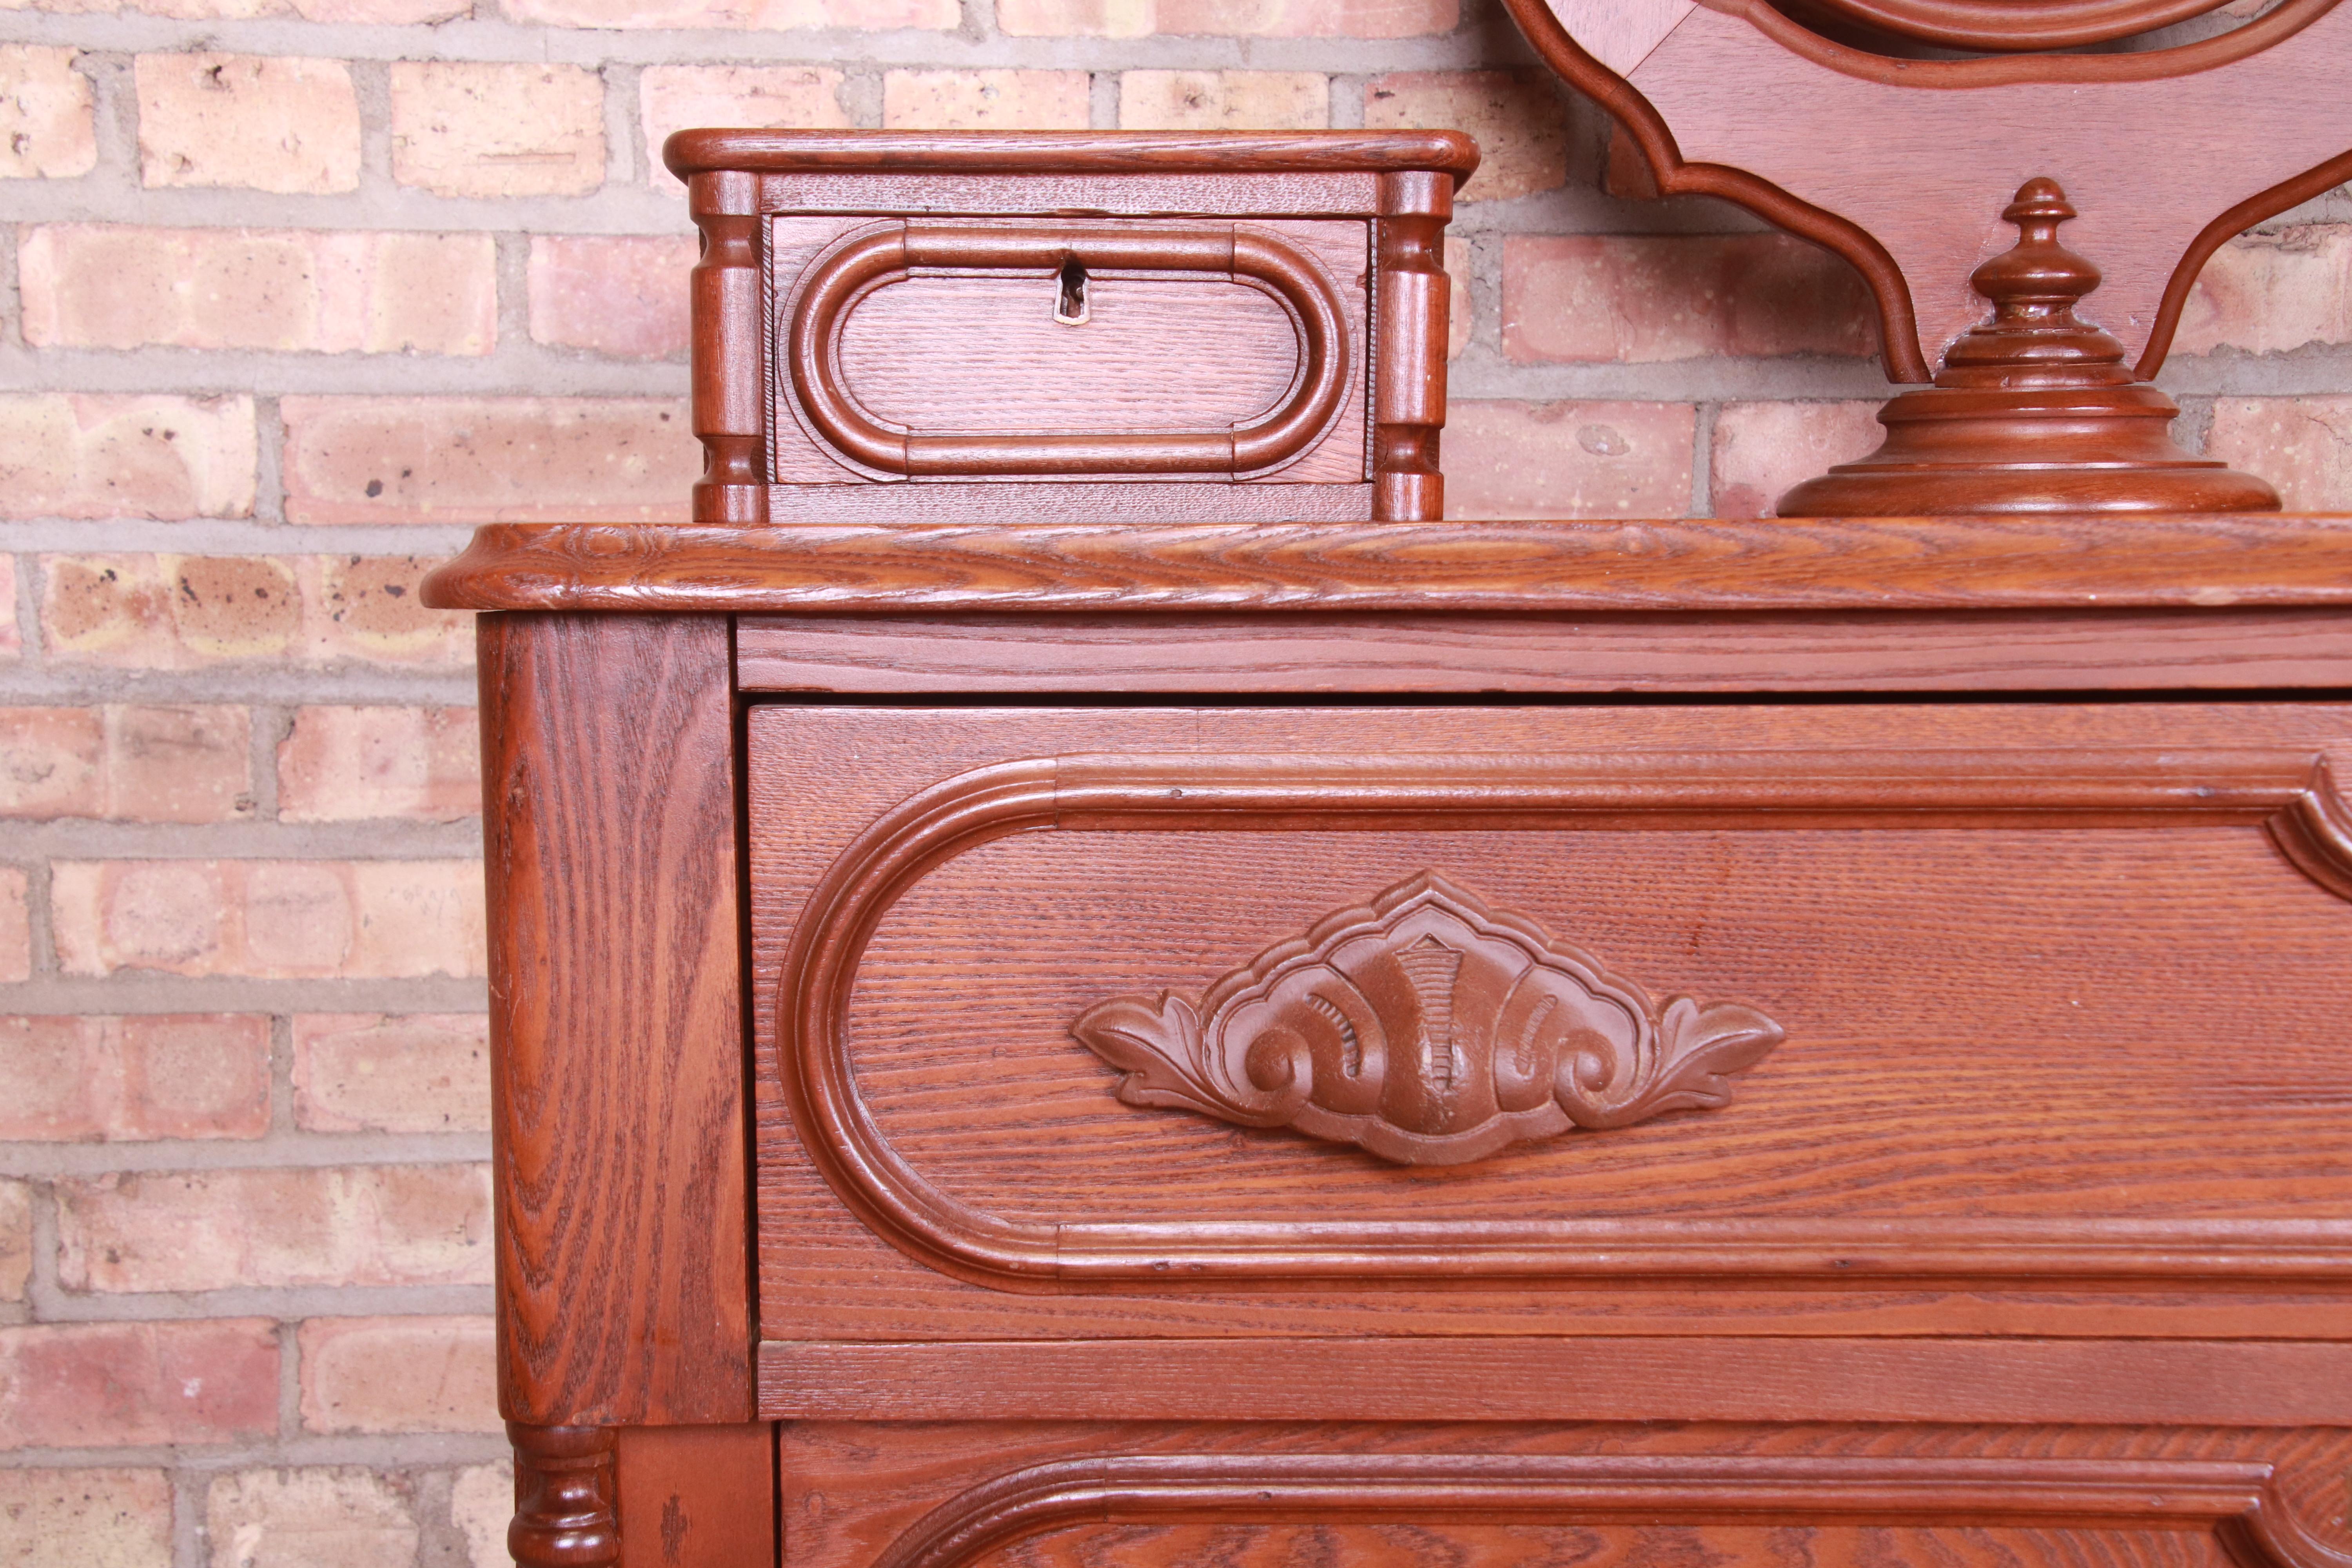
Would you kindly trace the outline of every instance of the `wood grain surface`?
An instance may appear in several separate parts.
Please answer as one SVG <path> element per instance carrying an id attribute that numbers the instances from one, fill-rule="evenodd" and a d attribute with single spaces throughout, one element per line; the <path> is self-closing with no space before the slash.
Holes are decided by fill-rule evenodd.
<path id="1" fill-rule="evenodd" d="M 728 626 L 722 619 L 526 615 L 487 616 L 479 624 L 489 924 L 500 1405 L 510 1420 L 568 1426 L 747 1420 L 751 1403 L 735 819 Z"/>
<path id="2" fill-rule="evenodd" d="M 620 1561 L 616 1516 L 615 1433 L 597 1426 L 536 1426 L 509 1420 L 506 1430 L 515 1456 L 515 1510 L 505 1534 L 505 1543 L 518 1568 L 596 1568 Z"/>
<path id="3" fill-rule="evenodd" d="M 1711 615 L 1386 615 L 1374 618 L 1311 614 L 1150 615 L 761 616 L 738 621 L 738 682 L 745 690 L 864 693 L 1036 692 L 1467 692 L 2018 691 L 2224 689 L 2352 688 L 2352 615 L 2340 610 L 2168 610 Z"/>
<path id="4" fill-rule="evenodd" d="M 756 1568 L 779 1563 L 775 1526 L 774 1429 L 765 1423 L 730 1426 L 624 1427 L 617 1434 L 617 1492 L 621 1568 Z"/>
<path id="5" fill-rule="evenodd" d="M 1813 7 L 1895 37 L 1960 49 L 2004 51 L 2045 51 L 2118 40 L 2215 11 L 2223 0 L 2043 0 L 2028 11 L 1998 0 L 1812 0 Z"/>
<path id="6" fill-rule="evenodd" d="M 1089 1423 L 1047 1422 L 950 1426 L 802 1422 L 782 1428 L 781 1470 L 796 1563 L 824 1568 L 971 1559 L 1023 1565 L 1230 1563 L 1244 1568 L 1335 1562 L 1517 1568 L 1592 1563 L 1609 1568 L 1926 1564 L 2048 1568 L 2085 1564 L 2320 1568 L 2345 1561 L 2341 1431 L 2099 1426 L 1673 1424 L 1454 1425 Z"/>
<path id="7" fill-rule="evenodd" d="M 719 172 L 695 174 L 689 184 L 689 208 L 702 237 L 702 251 L 690 275 L 690 319 L 697 348 L 691 355 L 692 425 L 705 454 L 704 472 L 693 487 L 693 516 L 698 521 L 742 524 L 763 522 L 767 470 L 766 367 L 761 349 L 764 282 L 755 178 L 745 174 Z"/>
<path id="8" fill-rule="evenodd" d="M 1262 832 L 1023 832 L 929 864 L 880 918 L 845 1005 L 857 1097 L 880 1153 L 1003 1243 L 1042 1233 L 1057 1296 L 975 1289 L 891 1251 L 816 1176 L 772 1100 L 762 1106 L 763 1292 L 792 1306 L 795 1338 L 1082 1333 L 1522 1331 L 1531 1311 L 1557 1331 L 1593 1331 L 1630 1290 L 1651 1305 L 1667 1235 L 1771 1274 L 1767 1250 L 1875 1300 L 1815 1319 L 1818 1332 L 1907 1300 L 1894 1320 L 1960 1321 L 2088 1325 L 2032 1276 L 2137 1275 L 2106 1320 L 2282 1332 L 2305 1310 L 2286 1276 L 2332 1268 L 2352 1131 L 2328 1082 L 2324 1039 L 2352 908 L 2303 879 L 2257 832 L 2233 826 L 2010 826 L 1953 799 L 1921 819 L 1979 827 L 1575 833 L 1510 826 L 1461 832 L 1274 816 Z M 1741 997 L 1786 1026 L 1790 1041 L 1748 1075 L 1738 1107 L 1439 1173 L 1399 1172 L 1349 1152 L 1118 1105 L 1102 1068 L 1066 1034 L 1087 1005 L 1140 985 L 1196 986 L 1329 909 L 1420 869 L 1438 869 L 1664 992 Z M 991 711 L 759 708 L 752 721 L 754 948 L 764 1092 L 773 1080 L 774 998 L 792 922 L 828 863 L 883 810 L 956 768 L 1100 743 L 1163 752 L 1546 753 L 1700 742 L 1723 747 L 2064 747 L 2095 772 L 2098 749 L 2160 736 L 2171 746 L 2296 742 L 2302 759 L 2345 741 L 2345 711 L 2313 706 L 2095 708 Z M 1349 1292 L 1293 1279 L 1279 1309 L 1226 1285 L 1159 1286 L 1148 1259 L 1192 1256 L 1202 1225 L 1287 1226 L 1385 1227 L 1400 1252 L 1346 1251 Z M 1568 1215 L 1591 1273 L 1565 1294 L 1446 1248 Z M 1798 1322 L 1822 1304 L 1719 1290 L 1672 1317 L 1729 1332 L 1748 1310 Z M 1073 1261 L 1122 1253 L 1139 1273 L 1113 1296 L 1074 1296 Z M 1414 1269 L 1498 1268 L 1474 1289 L 1406 1286 Z M 2201 1274 L 2232 1289 L 2175 1318 L 2160 1305 Z M 1907 1269 L 1951 1276 L 1939 1290 L 1901 1287 Z"/>
<path id="9" fill-rule="evenodd" d="M 2278 201 L 2251 223 L 2305 198 L 2303 177 L 2344 157 L 2352 132 L 2344 115 L 2352 14 L 2323 0 L 2281 5 L 2259 24 L 2177 50 L 1935 61 L 1895 60 L 1827 41 L 1759 0 L 1692 9 L 1622 77 L 1578 47 L 1543 0 L 1507 0 L 1514 15 L 1548 64 L 1597 99 L 1636 135 L 1661 191 L 1722 195 L 1847 257 L 1864 275 L 1879 302 L 1889 367 L 1897 381 L 1925 382 L 1944 346 L 1979 317 L 1982 305 L 1967 284 L 1971 268 L 2005 242 L 1997 216 L 2018 181 L 2040 175 L 2063 180 L 2084 213 L 2074 243 L 2106 273 L 2085 313 L 2124 341 L 2143 378 L 2155 375 L 2184 290 L 2168 289 L 2191 257 L 2201 263 L 2201 233 L 2213 218 L 2260 195 Z M 2200 146 L 2200 157 L 2149 159 L 2147 149 L 2186 141 Z M 1868 127 L 1863 135 L 1822 135 L 1823 126 Z"/>
<path id="10" fill-rule="evenodd" d="M 958 1496 L 921 1520 L 877 1561 L 881 1568 L 957 1568 L 1038 1536 L 1074 1526 L 1228 1523 L 1284 1524 L 1321 1519 L 1346 1524 L 1648 1524 L 1659 1519 L 1834 1529 L 1851 1523 L 1968 1530 L 2036 1525 L 2157 1535 L 2191 1530 L 2257 1563 L 2299 1568 L 2349 1563 L 2297 1527 L 2273 1492 L 2267 1466 L 2172 1461 L 1988 1463 L 1977 1460 L 1793 1460 L 1737 1457 L 1675 1459 L 1331 1454 L 1279 1456 L 1109 1455 L 1030 1466 Z"/>
<path id="11" fill-rule="evenodd" d="M 1031 515 L 1088 517 L 1103 475 L 1219 477 L 1265 470 L 1254 483 L 1366 485 L 1365 398 L 1370 236 L 1365 222 L 1145 220 L 1034 217 L 1017 223 L 952 220 L 880 224 L 869 217 L 782 216 L 770 224 L 769 264 L 779 310 L 772 474 L 781 483 L 834 486 L 908 479 L 1021 480 Z M 1088 321 L 1073 326 L 1055 321 L 1060 256 L 1087 266 Z M 1092 479 L 1097 482 L 1068 497 L 1028 486 Z M 711 355 L 758 353 L 757 343 L 716 343 Z M 921 499 L 933 510 L 966 497 L 960 488 Z M 902 515 L 916 502 L 902 489 L 891 497 Z M 992 392 L 976 405 L 971 388 L 985 381 Z"/>
<path id="12" fill-rule="evenodd" d="M 791 1420 L 1063 1420 L 1533 1421 L 1542 1420 L 1937 1422 L 2268 1426 L 2335 1425 L 2352 1405 L 2352 1345 L 2200 1342 L 1722 1338 L 1698 1340 L 1505 1337 L 1407 1340 L 1032 1341 L 898 1344 L 770 1342 L 760 1348 L 760 1405 L 762 1415 Z"/>
<path id="13" fill-rule="evenodd" d="M 1479 150 L 1468 135 L 1447 130 L 1360 132 L 877 132 L 705 129 L 677 132 L 664 143 L 664 163 L 682 178 L 704 171 L 741 170 L 764 174 L 887 171 L 910 174 L 982 173 L 1030 176 L 1055 174 L 1327 173 L 1440 170 L 1465 181 L 1477 166 Z"/>
<path id="14" fill-rule="evenodd" d="M 737 613 L 1363 611 L 1409 614 L 2310 607 L 2352 605 L 2352 518 L 2259 516 L 2179 520 L 2086 518 L 1478 523 L 1475 524 L 877 525 L 760 529 L 580 524 L 485 526 L 463 554 L 425 579 L 425 603 L 437 608 L 698 611 Z"/>

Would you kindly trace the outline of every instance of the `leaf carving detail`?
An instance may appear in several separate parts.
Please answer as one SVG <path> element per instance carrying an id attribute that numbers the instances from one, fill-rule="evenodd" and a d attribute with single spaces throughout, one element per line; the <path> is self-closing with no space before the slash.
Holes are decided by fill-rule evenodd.
<path id="1" fill-rule="evenodd" d="M 1783 1037 L 1781 1027 L 1750 1006 L 1676 996 L 1659 1011 L 1635 984 L 1609 973 L 1592 958 L 1426 871 L 1319 922 L 1305 937 L 1278 943 L 1211 985 L 1197 1004 L 1169 992 L 1121 996 L 1092 1007 L 1073 1024 L 1072 1035 L 1122 1074 L 1116 1093 L 1129 1105 L 1179 1108 L 1250 1127 L 1286 1126 L 1407 1164 L 1449 1164 L 1480 1159 L 1513 1142 L 1627 1126 L 1665 1112 L 1719 1109 L 1732 1098 L 1732 1078 L 1758 1064 Z"/>

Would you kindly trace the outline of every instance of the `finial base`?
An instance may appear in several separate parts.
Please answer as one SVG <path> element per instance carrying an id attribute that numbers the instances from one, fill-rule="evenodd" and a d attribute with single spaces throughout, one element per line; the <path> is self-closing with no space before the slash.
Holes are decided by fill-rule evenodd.
<path id="1" fill-rule="evenodd" d="M 2048 513 L 2253 512 L 2280 510 L 2281 498 L 2268 483 L 2214 460 L 2196 458 L 2175 444 L 2169 430 L 2179 407 L 2147 382 L 2117 385 L 2005 389 L 1936 386 L 1899 394 L 1879 412 L 1888 435 L 1876 453 L 1794 487 L 1776 503 L 1781 516 L 1899 516 Z"/>
<path id="2" fill-rule="evenodd" d="M 2055 180 L 2028 180 L 2001 216 L 2021 230 L 2017 245 L 1976 268 L 1970 282 L 1993 305 L 1992 315 L 1950 345 L 1934 385 L 1896 395 L 1878 414 L 1888 433 L 1878 452 L 1794 488 L 1777 503 L 1782 516 L 1880 516 L 2068 512 L 2236 512 L 2280 510 L 2281 499 L 2266 482 L 2184 452 L 2169 435 L 2179 409 L 2165 394 L 2124 367 L 2124 345 L 2074 310 L 2102 281 L 2098 268 L 2058 241 L 2058 229 L 2077 214 Z"/>

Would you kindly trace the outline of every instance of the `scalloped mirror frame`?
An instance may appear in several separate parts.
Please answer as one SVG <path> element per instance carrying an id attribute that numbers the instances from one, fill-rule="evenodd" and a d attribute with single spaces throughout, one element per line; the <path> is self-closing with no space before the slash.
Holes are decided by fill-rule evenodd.
<path id="1" fill-rule="evenodd" d="M 2219 246 L 2251 226 L 2352 178 L 2352 7 L 2336 0 L 2287 0 L 2236 29 L 2173 47 L 2105 54 L 2009 53 L 1956 59 L 1904 60 L 1833 42 L 1759 0 L 1504 0 L 1542 60 L 1609 111 L 1636 145 L 1657 192 L 1721 196 L 1846 258 L 1873 290 L 1889 379 L 1910 384 L 1937 381 L 1936 364 L 1990 313 L 1971 279 L 2018 239 L 2003 215 L 2026 181 L 2056 180 L 2073 204 L 2065 242 L 2089 262 L 2098 285 L 2080 302 L 2083 321 L 2105 330 L 2141 384 L 2161 368 L 2196 277 Z M 2245 510 L 2260 482 L 2183 485 L 2186 453 L 2131 457 L 2115 409 L 2089 408 L 2058 418 L 2022 401 L 2018 410 L 1990 410 L 1981 429 L 1953 431 L 1972 482 L 1946 486 L 1927 464 L 1890 487 L 1885 463 L 1869 487 L 1806 486 L 1791 495 L 1817 515 L 1880 511 Z M 1958 0 L 1851 0 L 1904 11 Z M 2170 16 L 2160 0 L 2139 0 L 2143 16 Z"/>

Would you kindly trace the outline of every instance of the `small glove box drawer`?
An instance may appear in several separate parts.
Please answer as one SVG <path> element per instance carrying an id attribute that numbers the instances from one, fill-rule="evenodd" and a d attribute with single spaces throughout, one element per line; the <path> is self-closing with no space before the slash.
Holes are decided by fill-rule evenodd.
<path id="1" fill-rule="evenodd" d="M 709 456 L 696 516 L 712 521 L 1433 520 L 1443 514 L 1436 435 L 1444 421 L 1447 292 L 1443 238 L 1454 185 L 1476 162 L 1469 141 L 1452 132 L 1220 135 L 868 133 L 706 131 L 674 136 L 667 156 L 689 184 L 705 245 L 693 286 L 695 418 Z"/>

